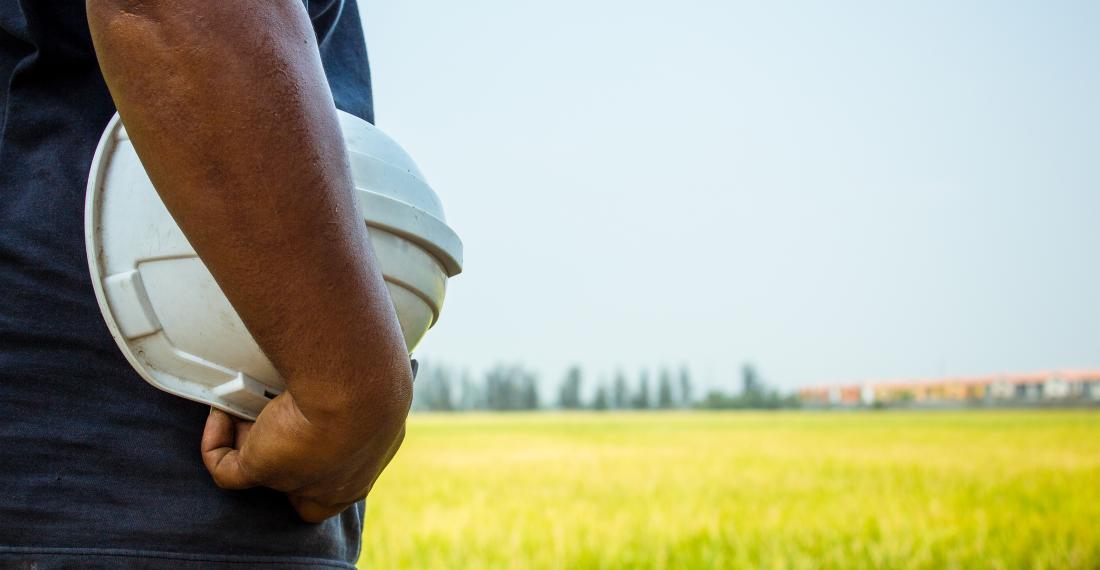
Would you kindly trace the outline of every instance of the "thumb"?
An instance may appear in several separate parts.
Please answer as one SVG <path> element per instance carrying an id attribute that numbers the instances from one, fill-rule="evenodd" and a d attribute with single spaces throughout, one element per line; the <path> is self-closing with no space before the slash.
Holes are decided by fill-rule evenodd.
<path id="1" fill-rule="evenodd" d="M 245 489 L 256 485 L 248 476 L 244 468 L 240 451 L 233 447 L 237 438 L 239 421 L 223 411 L 212 409 L 205 426 L 201 443 L 201 453 L 203 462 L 217 486 L 224 489 Z"/>

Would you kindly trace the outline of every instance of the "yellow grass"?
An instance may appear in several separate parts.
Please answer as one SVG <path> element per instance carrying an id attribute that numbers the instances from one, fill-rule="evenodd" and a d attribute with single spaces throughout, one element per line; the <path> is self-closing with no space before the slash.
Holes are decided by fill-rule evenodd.
<path id="1" fill-rule="evenodd" d="M 417 415 L 411 419 L 407 442 L 368 500 L 361 567 L 383 568 L 1100 568 L 1100 413 L 1083 411 L 896 413 L 705 413 L 462 415 Z"/>

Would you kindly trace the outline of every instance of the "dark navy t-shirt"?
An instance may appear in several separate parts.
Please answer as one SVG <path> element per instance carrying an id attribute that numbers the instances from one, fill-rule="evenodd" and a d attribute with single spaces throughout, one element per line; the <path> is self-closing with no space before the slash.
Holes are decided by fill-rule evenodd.
<path id="1" fill-rule="evenodd" d="M 248 567 L 266 564 L 276 567 L 348 567 L 357 559 L 362 528 L 363 504 L 317 526 L 301 522 L 282 494 L 262 489 L 234 492 L 217 489 L 201 463 L 199 443 L 209 407 L 164 394 L 143 381 L 121 355 L 102 319 L 91 284 L 84 246 L 84 193 L 91 159 L 100 135 L 115 110 L 96 61 L 87 25 L 84 0 L 0 0 L 0 567 Z M 373 116 L 368 61 L 355 0 L 306 0 L 337 107 L 372 122 Z"/>

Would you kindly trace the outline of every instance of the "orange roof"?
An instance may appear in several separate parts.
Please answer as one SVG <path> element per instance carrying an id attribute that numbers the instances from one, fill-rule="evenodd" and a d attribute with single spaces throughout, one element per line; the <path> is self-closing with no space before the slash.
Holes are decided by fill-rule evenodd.
<path id="1" fill-rule="evenodd" d="M 1100 381 L 1100 369 L 1087 369 L 1085 370 L 1056 370 L 1028 373 L 1006 373 L 982 376 L 960 377 L 949 377 L 922 379 L 904 379 L 868 381 L 855 384 L 849 383 L 818 386 L 802 388 L 798 391 L 808 393 L 835 389 L 849 389 L 867 386 L 873 389 L 895 389 L 899 390 L 953 385 L 980 386 L 1003 382 L 1014 385 L 1043 383 L 1055 378 L 1071 382 Z"/>

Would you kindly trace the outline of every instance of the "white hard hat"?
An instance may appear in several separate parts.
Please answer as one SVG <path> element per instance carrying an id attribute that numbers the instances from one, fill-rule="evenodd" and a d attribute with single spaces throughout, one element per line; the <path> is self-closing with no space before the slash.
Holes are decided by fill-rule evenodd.
<path id="1" fill-rule="evenodd" d="M 92 162 L 86 200 L 85 228 L 88 259 L 97 300 L 111 333 L 124 355 L 145 380 L 165 391 L 251 419 L 285 386 L 282 378 L 262 352 L 161 201 L 116 114 L 104 132 Z M 444 299 L 446 280 L 462 271 L 462 243 L 445 221 L 440 201 L 406 152 L 376 127 L 347 113 L 339 112 L 358 202 L 410 353 L 438 318 Z"/>

